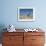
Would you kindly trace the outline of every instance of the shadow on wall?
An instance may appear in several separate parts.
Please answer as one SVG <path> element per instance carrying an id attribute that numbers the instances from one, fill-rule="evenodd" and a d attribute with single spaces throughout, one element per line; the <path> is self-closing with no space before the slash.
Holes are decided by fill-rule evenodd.
<path id="1" fill-rule="evenodd" d="M 3 37 L 2 32 L 3 32 L 7 31 L 2 29 L 6 28 L 4 24 L 0 24 L 0 43 L 2 43 L 2 35 Z"/>

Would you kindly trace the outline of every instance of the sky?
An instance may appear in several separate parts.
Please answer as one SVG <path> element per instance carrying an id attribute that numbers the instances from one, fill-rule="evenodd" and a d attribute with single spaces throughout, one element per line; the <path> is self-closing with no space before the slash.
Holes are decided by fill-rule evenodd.
<path id="1" fill-rule="evenodd" d="M 32 16 L 33 10 L 31 9 L 20 9 L 20 14 L 23 15 L 31 14 Z"/>

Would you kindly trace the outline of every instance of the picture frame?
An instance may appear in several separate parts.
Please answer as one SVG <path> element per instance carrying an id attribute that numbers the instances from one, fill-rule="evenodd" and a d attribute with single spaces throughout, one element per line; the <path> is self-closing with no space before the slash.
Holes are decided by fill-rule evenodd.
<path id="1" fill-rule="evenodd" d="M 19 7 L 18 10 L 18 21 L 35 21 L 35 8 L 31 7 Z"/>

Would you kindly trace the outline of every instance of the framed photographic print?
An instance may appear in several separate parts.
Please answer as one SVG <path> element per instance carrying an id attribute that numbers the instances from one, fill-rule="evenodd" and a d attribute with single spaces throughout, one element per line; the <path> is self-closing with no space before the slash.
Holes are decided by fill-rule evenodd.
<path id="1" fill-rule="evenodd" d="M 18 21 L 35 21 L 35 8 L 27 7 L 19 7 L 18 10 Z"/>

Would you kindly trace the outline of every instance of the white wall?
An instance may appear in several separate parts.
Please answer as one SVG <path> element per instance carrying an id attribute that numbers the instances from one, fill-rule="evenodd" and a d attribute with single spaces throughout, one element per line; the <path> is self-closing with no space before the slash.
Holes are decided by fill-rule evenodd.
<path id="1" fill-rule="evenodd" d="M 17 28 L 27 28 L 31 27 L 29 28 L 34 27 L 39 27 L 40 26 L 46 29 L 46 0 L 1 0 L 0 2 L 1 6 L 1 10 L 0 19 L 0 24 L 4 24 L 6 26 L 10 24 L 16 25 L 14 26 Z M 20 7 L 31 7 L 35 8 L 35 16 L 36 18 L 34 22 L 18 22 L 17 17 L 17 8 Z"/>

